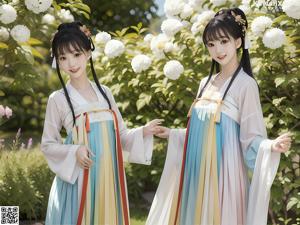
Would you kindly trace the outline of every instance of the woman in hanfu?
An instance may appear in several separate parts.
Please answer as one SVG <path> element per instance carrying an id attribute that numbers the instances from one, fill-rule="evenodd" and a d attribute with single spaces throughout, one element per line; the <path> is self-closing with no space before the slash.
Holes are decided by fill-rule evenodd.
<path id="1" fill-rule="evenodd" d="M 201 81 L 197 97 L 191 107 L 189 114 L 189 121 L 186 129 L 171 129 L 161 126 L 158 136 L 168 138 L 168 152 L 163 172 L 146 224 L 153 225 L 266 225 L 271 184 L 274 180 L 280 159 L 280 153 L 289 150 L 291 143 L 291 139 L 288 133 L 280 136 L 274 140 L 267 139 L 259 96 L 259 88 L 252 74 L 245 36 L 247 21 L 244 13 L 238 8 L 220 10 L 206 26 L 203 35 L 203 41 L 212 59 L 212 64 L 209 76 Z M 253 172 L 251 183 L 248 177 L 248 170 Z M 242 50 L 240 62 L 237 54 L 240 49 Z M 216 68 L 217 74 L 212 75 Z"/>
<path id="2" fill-rule="evenodd" d="M 78 22 L 60 24 L 52 42 L 52 51 L 54 58 L 54 63 L 63 88 L 52 93 L 48 100 L 41 146 L 50 168 L 56 175 L 51 188 L 45 224 L 50 225 L 65 225 L 69 224 L 86 225 L 99 224 L 104 225 L 126 225 L 130 223 L 122 147 L 128 152 L 128 161 L 149 165 L 151 161 L 153 144 L 153 134 L 160 121 L 155 119 L 143 127 L 127 130 L 112 94 L 108 87 L 99 84 L 94 68 L 91 53 L 94 48 L 89 32 L 85 26 Z M 88 79 L 86 69 L 89 60 L 94 80 L 94 83 Z M 63 126 L 67 133 L 67 139 L 62 144 L 60 132 Z M 70 81 L 65 85 L 60 70 L 68 74 Z"/>

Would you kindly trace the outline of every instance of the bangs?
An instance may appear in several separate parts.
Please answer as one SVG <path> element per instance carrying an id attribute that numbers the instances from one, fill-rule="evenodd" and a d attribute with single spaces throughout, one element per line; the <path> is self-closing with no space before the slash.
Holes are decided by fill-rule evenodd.
<path id="1" fill-rule="evenodd" d="M 209 41 L 214 41 L 219 40 L 224 37 L 230 39 L 229 31 L 226 29 L 226 25 L 221 23 L 220 21 L 216 21 L 216 20 L 211 23 L 208 24 L 205 29 L 203 33 L 203 41 L 206 46 Z"/>
<path id="2" fill-rule="evenodd" d="M 54 47 L 53 51 L 55 55 L 56 56 L 57 56 L 68 53 L 73 53 L 74 51 L 81 52 L 87 51 L 89 50 L 86 42 L 85 44 L 84 41 L 77 36 L 73 35 L 64 35 L 64 36 L 58 39 L 53 47 Z"/>

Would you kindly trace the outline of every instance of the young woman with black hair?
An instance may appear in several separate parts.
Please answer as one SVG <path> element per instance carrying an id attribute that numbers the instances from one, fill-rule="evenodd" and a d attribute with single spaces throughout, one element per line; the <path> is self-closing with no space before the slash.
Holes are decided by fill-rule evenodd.
<path id="1" fill-rule="evenodd" d="M 238 8 L 220 10 L 207 25 L 203 33 L 203 41 L 212 59 L 210 74 L 201 81 L 197 96 L 190 109 L 187 129 L 170 129 L 162 126 L 157 136 L 169 139 L 167 157 L 163 173 L 147 221 L 146 225 L 267 225 L 267 218 L 270 189 L 278 167 L 281 152 L 286 152 L 291 146 L 291 137 L 287 132 L 274 140 L 268 140 L 264 123 L 259 96 L 259 89 L 252 73 L 246 39 L 247 20 L 245 14 Z M 248 174 L 249 170 L 253 172 L 251 183 Z M 238 55 L 238 51 L 242 51 L 240 61 Z"/>
<path id="2" fill-rule="evenodd" d="M 45 224 L 49 225 L 84 224 L 108 224 L 129 225 L 129 214 L 125 175 L 124 171 L 122 147 L 128 152 L 128 161 L 150 165 L 151 161 L 153 145 L 153 135 L 160 120 L 154 120 L 142 127 L 127 130 L 112 94 L 108 87 L 100 85 L 94 69 L 91 52 L 94 48 L 89 32 L 85 26 L 78 22 L 60 24 L 52 42 L 52 52 L 57 73 L 63 88 L 53 92 L 49 97 L 47 106 L 41 147 L 50 168 L 56 175 L 51 188 Z M 65 142 L 61 142 L 60 132 L 63 126 L 68 135 Z M 94 83 L 87 78 L 87 65 L 89 61 Z M 61 74 L 61 70 L 69 75 L 69 82 L 65 84 Z"/>

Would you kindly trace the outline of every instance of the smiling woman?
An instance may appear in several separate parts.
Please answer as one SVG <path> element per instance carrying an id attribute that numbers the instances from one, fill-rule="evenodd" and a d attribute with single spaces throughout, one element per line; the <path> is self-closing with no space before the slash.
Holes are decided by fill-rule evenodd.
<path id="1" fill-rule="evenodd" d="M 203 33 L 203 41 L 212 59 L 212 63 L 209 76 L 201 80 L 198 92 L 188 115 L 189 119 L 187 129 L 171 129 L 164 127 L 159 127 L 160 131 L 157 136 L 168 139 L 168 152 L 164 169 L 146 224 L 151 225 L 187 225 L 191 224 L 204 225 L 210 224 L 227 225 L 242 225 L 267 224 L 267 219 L 270 190 L 273 181 L 280 161 L 280 153 L 288 151 L 291 144 L 290 134 L 286 133 L 273 140 L 268 140 L 260 102 L 258 86 L 252 75 L 248 50 L 245 40 L 245 31 L 248 24 L 244 12 L 238 8 L 220 10 L 206 26 Z M 254 173 L 250 184 L 248 170 Z M 238 53 L 241 49 L 241 59 L 238 58 Z"/>
<path id="2" fill-rule="evenodd" d="M 56 175 L 52 185 L 49 198 L 45 224 L 110 224 L 129 225 L 128 200 L 123 161 L 123 149 L 128 152 L 128 161 L 149 165 L 151 161 L 153 145 L 153 134 L 161 120 L 153 120 L 144 126 L 133 129 L 127 129 L 111 92 L 108 87 L 100 85 L 95 72 L 91 55 L 94 46 L 86 29 L 78 22 L 60 24 L 53 39 L 52 49 L 55 60 L 57 72 L 63 88 L 52 93 L 49 98 L 47 106 L 41 147 L 50 168 Z M 90 62 L 94 83 L 88 79 L 86 69 L 88 60 Z M 65 143 L 61 142 L 60 132 L 63 126 L 68 133 Z M 65 85 L 61 75 L 61 70 L 69 75 L 70 81 Z"/>

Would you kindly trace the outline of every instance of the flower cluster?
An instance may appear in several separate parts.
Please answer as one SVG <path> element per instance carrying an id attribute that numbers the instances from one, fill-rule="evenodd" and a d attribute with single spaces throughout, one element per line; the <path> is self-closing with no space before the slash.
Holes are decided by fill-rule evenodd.
<path id="1" fill-rule="evenodd" d="M 105 46 L 104 53 L 110 58 L 114 58 L 120 56 L 125 50 L 125 46 L 121 41 L 117 40 L 111 40 L 107 42 Z"/>
<path id="2" fill-rule="evenodd" d="M 296 19 L 300 19 L 300 1 L 298 0 L 284 0 L 282 4 L 282 8 L 285 13 L 290 17 Z"/>
<path id="3" fill-rule="evenodd" d="M 12 115 L 12 111 L 8 106 L 4 107 L 3 105 L 0 105 L 0 118 L 5 117 L 5 115 L 7 119 L 11 117 Z"/>
<path id="4" fill-rule="evenodd" d="M 260 16 L 256 18 L 252 21 L 251 27 L 251 31 L 256 35 L 262 37 L 264 32 L 266 31 L 266 29 L 271 27 L 273 22 L 272 21 L 269 17 L 264 16 Z"/>
<path id="5" fill-rule="evenodd" d="M 17 17 L 17 13 L 15 9 L 15 8 L 8 4 L 4 4 L 0 6 L 0 21 L 4 24 L 9 24 L 15 21 Z"/>
<path id="6" fill-rule="evenodd" d="M 30 36 L 30 30 L 26 27 L 28 26 L 22 25 L 17 25 L 13 27 L 11 31 L 11 35 L 15 41 L 20 42 L 25 42 L 29 40 Z"/>
<path id="7" fill-rule="evenodd" d="M 135 73 L 139 73 L 146 70 L 150 67 L 152 61 L 148 56 L 141 54 L 136 56 L 132 59 L 131 64 L 132 68 Z"/>
<path id="8" fill-rule="evenodd" d="M 36 14 L 40 14 L 39 13 L 47 11 L 50 7 L 52 3 L 52 0 L 25 0 L 25 4 L 28 10 L 30 10 Z"/>

